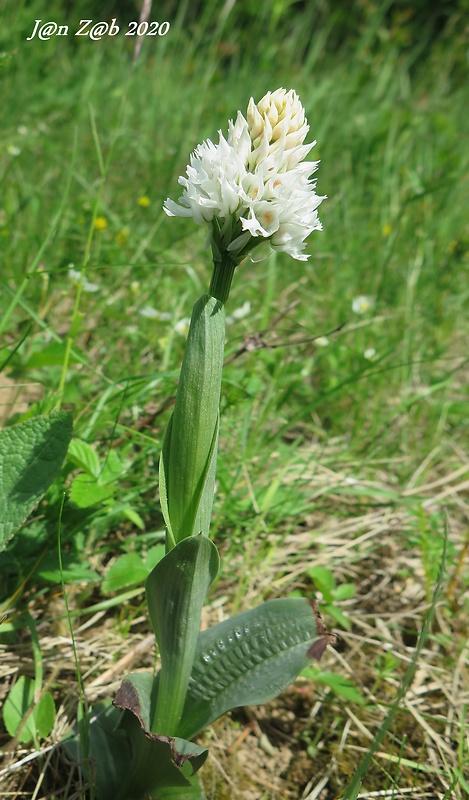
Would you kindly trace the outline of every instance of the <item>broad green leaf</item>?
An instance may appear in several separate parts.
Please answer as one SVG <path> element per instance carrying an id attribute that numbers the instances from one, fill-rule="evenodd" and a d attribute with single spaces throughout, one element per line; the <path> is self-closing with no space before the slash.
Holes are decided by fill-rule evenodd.
<path id="1" fill-rule="evenodd" d="M 205 793 L 204 793 L 196 776 L 195 776 L 191 785 L 186 787 L 174 787 L 170 786 L 160 789 L 155 796 L 159 800 L 207 800 Z"/>
<path id="2" fill-rule="evenodd" d="M 92 446 L 86 442 L 73 437 L 68 452 L 68 458 L 73 464 L 81 469 L 88 474 L 98 479 L 101 471 L 101 464 L 99 456 Z"/>
<path id="3" fill-rule="evenodd" d="M 72 416 L 67 412 L 56 412 L 48 415 L 32 418 L 13 426 L 3 429 L 0 433 L 0 551 L 6 544 L 38 503 L 57 475 L 63 463 L 72 434 Z"/>
<path id="4" fill-rule="evenodd" d="M 102 473 L 99 480 L 103 483 L 110 483 L 115 481 L 127 472 L 131 464 L 131 462 L 127 459 L 122 458 L 118 451 L 112 449 L 107 452 L 105 457 L 103 460 L 103 466 Z"/>
<path id="5" fill-rule="evenodd" d="M 123 587 L 129 585 L 143 582 L 148 577 L 148 569 L 144 563 L 142 558 L 139 554 L 133 553 L 129 553 L 120 556 L 112 563 L 107 572 L 102 584 L 102 590 L 104 594 L 109 594 L 110 592 L 117 591 Z"/>
<path id="6" fill-rule="evenodd" d="M 213 297 L 204 294 L 194 306 L 178 387 L 174 412 L 165 436 L 160 464 L 160 497 L 171 545 L 189 536 L 199 534 L 208 535 L 213 499 L 219 422 L 218 418 L 225 332 L 225 318 L 223 305 Z"/>
<path id="7" fill-rule="evenodd" d="M 36 736 L 36 726 L 31 712 L 27 718 L 25 717 L 31 708 L 34 701 L 34 681 L 29 677 L 22 675 L 16 681 L 9 693 L 3 705 L 3 718 L 6 729 L 11 737 L 18 736 L 18 741 L 22 743 L 28 743 L 34 740 Z"/>
<path id="8" fill-rule="evenodd" d="M 144 557 L 137 553 L 127 553 L 120 556 L 110 565 L 101 586 L 102 592 L 106 594 L 117 591 L 126 586 L 143 583 L 154 568 L 165 557 L 165 549 L 164 545 L 156 545 L 150 548 Z M 92 580 L 97 579 L 96 573 Z"/>
<path id="9" fill-rule="evenodd" d="M 41 696 L 38 703 L 34 707 L 34 680 L 22 674 L 17 680 L 7 696 L 3 708 L 3 719 L 8 733 L 13 737 L 17 736 L 18 741 L 25 744 L 36 740 L 38 736 L 45 738 L 51 732 L 55 719 L 55 705 L 51 694 L 47 691 Z"/>
<path id="10" fill-rule="evenodd" d="M 52 730 L 55 720 L 55 706 L 53 698 L 50 692 L 46 691 L 41 697 L 36 707 L 33 712 L 38 735 L 44 738 L 48 736 Z"/>
<path id="11" fill-rule="evenodd" d="M 239 706 L 265 703 L 283 691 L 314 658 L 318 660 L 327 644 L 334 641 L 336 637 L 327 633 L 314 605 L 301 597 L 269 601 L 254 609 L 237 615 L 201 633 L 199 637 L 184 710 L 177 733 L 185 738 L 192 738 L 197 732 L 229 710 Z"/>
<path id="12" fill-rule="evenodd" d="M 336 602 L 352 598 L 355 596 L 356 592 L 355 585 L 351 583 L 344 583 L 336 587 L 334 591 L 334 599 Z"/>
<path id="13" fill-rule="evenodd" d="M 67 582 L 81 582 L 87 584 L 100 580 L 100 575 L 89 567 L 85 562 L 75 560 L 80 556 L 64 553 L 61 569 L 59 566 L 57 554 L 49 552 L 44 559 L 39 564 L 34 574 L 38 576 L 43 580 L 52 583 L 59 583 L 62 579 Z"/>
<path id="14" fill-rule="evenodd" d="M 160 687 L 156 712 L 150 728 L 154 732 L 173 735 L 180 718 L 190 677 L 199 632 L 202 607 L 208 587 L 217 575 L 219 567 L 219 557 L 215 545 L 206 537 L 201 536 L 185 538 L 164 557 L 152 571 L 146 581 L 146 593 L 150 617 L 159 648 L 161 658 Z"/>
<path id="15" fill-rule="evenodd" d="M 35 347 L 31 353 L 25 358 L 17 357 L 13 359 L 13 364 L 21 364 L 23 369 L 35 369 L 57 365 L 62 366 L 66 358 L 70 364 L 78 363 L 80 359 L 73 353 L 67 353 L 67 348 L 65 342 L 53 341 L 47 344 L 40 343 L 39 347 Z"/>
<path id="16" fill-rule="evenodd" d="M 93 476 L 83 473 L 75 477 L 71 485 L 69 497 L 74 504 L 80 508 L 88 508 L 97 505 L 110 498 L 115 494 L 117 487 L 113 484 L 101 484 Z"/>
<path id="17" fill-rule="evenodd" d="M 332 599 L 334 587 L 335 587 L 335 579 L 333 573 L 325 567 L 317 566 L 318 567 L 309 568 L 307 571 L 308 576 L 313 580 L 316 587 L 324 596 L 329 601 Z"/>
<path id="18" fill-rule="evenodd" d="M 117 489 L 116 479 L 127 471 L 129 463 L 122 460 L 117 453 L 111 450 L 102 463 L 97 453 L 89 444 L 75 439 L 71 444 L 69 452 L 69 458 L 75 465 L 80 467 L 85 472 L 76 476 L 72 482 L 70 490 L 70 500 L 80 508 L 86 508 L 99 504 L 113 496 Z M 140 518 L 137 521 L 142 524 Z"/>
<path id="19" fill-rule="evenodd" d="M 165 549 L 164 545 L 160 544 L 154 546 L 149 549 L 146 555 L 145 559 L 145 563 L 147 567 L 149 572 L 164 558 L 165 554 Z"/>

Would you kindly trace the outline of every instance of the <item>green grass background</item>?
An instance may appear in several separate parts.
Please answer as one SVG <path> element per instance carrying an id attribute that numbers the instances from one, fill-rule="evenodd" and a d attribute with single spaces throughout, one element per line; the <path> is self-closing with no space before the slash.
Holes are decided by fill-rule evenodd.
<path id="1" fill-rule="evenodd" d="M 28 605 L 42 619 L 60 580 L 55 544 L 63 487 L 69 492 L 62 513 L 65 579 L 73 594 L 76 614 L 107 600 L 111 624 L 127 635 L 144 607 L 140 583 L 161 545 L 162 523 L 157 500 L 157 464 L 185 340 L 174 328 L 209 284 L 210 261 L 203 230 L 184 220 L 166 218 L 161 207 L 166 196 L 179 197 L 177 177 L 184 172 L 191 150 L 206 137 L 214 138 L 249 100 L 281 86 L 295 89 L 303 102 L 321 163 L 317 176 L 323 232 L 311 236 L 306 265 L 281 254 L 255 265 L 248 261 L 237 269 L 227 314 L 250 301 L 250 314 L 228 325 L 226 354 L 233 357 L 248 336 L 263 330 L 267 347 L 237 356 L 226 365 L 222 395 L 222 432 L 213 533 L 224 555 L 224 577 L 214 595 L 224 598 L 227 613 L 268 597 L 326 589 L 308 570 L 320 565 L 335 576 L 336 585 L 353 583 L 356 595 L 342 603 L 332 589 L 332 614 L 360 637 L 380 610 L 392 635 L 409 626 L 396 648 L 414 645 L 436 584 L 448 516 L 448 557 L 433 644 L 433 667 L 450 682 L 456 665 L 467 661 L 467 486 L 468 196 L 469 152 L 467 3 L 338 3 L 160 3 L 151 18 L 172 23 L 166 37 L 146 37 L 137 64 L 132 64 L 136 38 L 123 35 L 138 10 L 134 5 L 3 2 L 0 41 L 2 125 L 0 132 L 0 312 L 1 414 L 4 426 L 60 406 L 74 410 L 76 436 L 85 449 L 69 461 L 38 512 L 2 557 L 0 568 L 5 608 L 14 611 L 6 636 L 11 647 L 28 638 L 20 612 Z M 417 764 L 432 764 L 431 796 L 468 797 L 463 709 L 467 701 L 467 681 L 459 703 L 460 722 L 444 735 L 453 754 L 430 759 L 425 736 L 407 748 L 405 726 L 396 723 L 389 748 L 406 767 L 376 768 L 369 787 L 376 790 L 404 785 L 428 791 Z M 365 696 L 370 685 L 386 705 L 403 673 L 398 659 L 388 670 L 373 650 L 371 677 L 361 662 L 352 668 Z M 343 798 L 362 753 L 350 750 L 327 785 L 327 798 Z M 123 30 L 98 42 L 72 35 L 83 17 L 98 21 L 115 17 Z M 69 25 L 69 36 L 27 42 L 36 18 Z M 326 696 L 323 727 L 344 725 L 343 699 Z M 279 794 L 252 796 L 307 797 L 305 780 L 289 776 Z M 77 476 L 91 457 L 86 443 L 100 456 L 95 480 L 83 486 Z M 388 588 L 380 609 L 365 598 L 384 575 Z M 430 704 L 425 712 L 441 737 L 445 717 Z M 359 295 L 373 299 L 366 313 L 355 314 L 351 304 Z M 69 277 L 70 264 L 89 282 L 80 286 Z M 119 576 L 114 563 L 123 554 L 131 558 Z M 373 735 L 383 720 L 378 714 L 369 724 Z M 367 538 L 379 519 L 384 527 Z"/>

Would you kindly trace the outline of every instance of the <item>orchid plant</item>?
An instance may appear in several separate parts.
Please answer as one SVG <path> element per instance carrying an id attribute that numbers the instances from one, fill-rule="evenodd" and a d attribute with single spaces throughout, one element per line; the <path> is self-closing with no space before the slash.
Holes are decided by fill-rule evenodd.
<path id="1" fill-rule="evenodd" d="M 299 260 L 306 260 L 305 241 L 311 232 L 322 228 L 316 211 L 323 198 L 317 195 L 312 177 L 319 163 L 304 160 L 315 144 L 303 144 L 309 129 L 302 104 L 294 91 L 276 90 L 256 103 L 250 99 L 246 118 L 239 112 L 235 122 L 229 122 L 227 139 L 220 131 L 218 145 L 207 140 L 192 152 L 186 175 L 178 179 L 184 190 L 177 203 L 167 198 L 163 208 L 169 216 L 193 217 L 194 223 L 207 226 L 214 267 L 209 291 L 198 300 L 193 309 L 174 410 L 165 435 L 160 463 L 160 502 L 166 526 L 166 554 L 146 580 L 146 597 L 161 659 L 157 675 L 133 673 L 124 680 L 114 699 L 114 708 L 108 706 L 89 728 L 89 752 L 96 760 L 94 779 L 97 800 L 186 799 L 202 800 L 205 796 L 196 773 L 207 757 L 207 749 L 190 741 L 206 726 L 233 707 L 267 702 L 288 686 L 313 658 L 318 660 L 335 637 L 326 631 L 315 601 L 299 598 L 273 599 L 200 632 L 202 607 L 210 585 L 218 574 L 220 561 L 216 545 L 209 539 L 219 435 L 219 410 L 225 334 L 225 308 L 236 268 L 247 255 L 255 261 L 272 251 L 284 252 Z"/>

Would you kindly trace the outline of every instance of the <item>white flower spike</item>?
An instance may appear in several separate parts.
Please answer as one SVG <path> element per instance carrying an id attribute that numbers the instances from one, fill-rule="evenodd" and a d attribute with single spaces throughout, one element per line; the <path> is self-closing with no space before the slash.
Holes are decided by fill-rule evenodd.
<path id="1" fill-rule="evenodd" d="M 315 144 L 302 144 L 309 130 L 302 104 L 294 90 L 279 89 L 268 93 L 256 104 L 251 97 L 247 111 L 247 120 L 239 111 L 235 123 L 229 122 L 227 139 L 219 131 L 219 143 L 215 145 L 209 139 L 199 145 L 191 155 L 186 174 L 178 179 L 184 189 L 178 204 L 168 198 L 163 207 L 168 216 L 190 216 L 198 224 L 207 224 L 211 230 L 209 238 L 215 261 L 221 260 L 226 253 L 236 265 L 258 245 L 268 242 L 270 250 L 284 251 L 297 260 L 306 260 L 305 241 L 311 232 L 322 228 L 316 210 L 324 198 L 315 193 L 316 181 L 310 178 L 316 170 L 319 162 L 304 162 L 305 158 Z"/>

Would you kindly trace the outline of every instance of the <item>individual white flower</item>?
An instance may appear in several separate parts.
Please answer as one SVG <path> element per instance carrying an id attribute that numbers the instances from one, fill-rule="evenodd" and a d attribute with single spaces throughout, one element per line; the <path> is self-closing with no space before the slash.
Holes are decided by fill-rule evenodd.
<path id="1" fill-rule="evenodd" d="M 236 322 L 244 318 L 250 314 L 251 308 L 251 303 L 246 300 L 242 306 L 233 310 L 232 314 L 228 317 L 226 317 L 226 324 L 229 324 L 236 320 Z"/>
<path id="2" fill-rule="evenodd" d="M 325 347 L 329 345 L 329 341 L 328 337 L 324 336 L 316 337 L 314 341 L 317 346 L 321 347 Z"/>
<path id="3" fill-rule="evenodd" d="M 187 178 L 181 176 L 177 182 L 185 188 L 180 200 L 182 206 L 178 205 L 168 198 L 164 205 L 164 209 L 169 216 L 191 216 L 197 224 L 211 222 L 214 216 L 228 217 L 237 210 L 239 205 L 240 181 L 245 173 L 244 165 L 219 131 L 219 144 L 215 145 L 209 140 L 200 144 L 190 156 L 190 164 L 187 168 Z"/>
<path id="4" fill-rule="evenodd" d="M 375 348 L 367 348 L 364 352 L 364 358 L 367 360 L 372 361 L 376 360 L 377 356 L 377 354 Z"/>
<path id="5" fill-rule="evenodd" d="M 68 277 L 72 282 L 74 286 L 81 285 L 83 291 L 89 293 L 95 293 L 100 290 L 100 286 L 87 280 L 87 279 L 83 277 L 81 271 L 74 269 L 72 265 L 68 270 Z"/>
<path id="6" fill-rule="evenodd" d="M 81 277 L 81 272 L 75 269 L 74 268 L 72 264 L 70 264 L 69 267 L 68 272 L 68 276 L 71 281 L 76 284 L 80 283 Z"/>
<path id="7" fill-rule="evenodd" d="M 21 150 L 18 146 L 11 144 L 7 146 L 7 150 L 8 154 L 14 157 L 16 157 L 20 155 L 21 154 Z"/>
<path id="8" fill-rule="evenodd" d="M 162 312 L 150 306 L 146 306 L 139 309 L 139 314 L 144 317 L 151 319 L 155 319 L 161 321 L 168 321 L 172 319 L 172 316 L 170 312 Z"/>
<path id="9" fill-rule="evenodd" d="M 182 336 L 187 337 L 189 329 L 190 323 L 190 318 L 185 317 L 176 322 L 174 326 L 175 331 Z"/>
<path id="10" fill-rule="evenodd" d="M 360 314 L 364 314 L 374 307 L 374 302 L 373 297 L 361 295 L 353 299 L 352 304 L 352 309 L 355 313 Z"/>
<path id="11" fill-rule="evenodd" d="M 82 288 L 84 292 L 89 293 L 95 293 L 99 291 L 100 291 L 100 287 L 98 284 L 91 282 L 86 279 L 84 279 Z"/>
<path id="12" fill-rule="evenodd" d="M 267 240 L 271 249 L 288 253 L 298 260 L 305 260 L 309 257 L 303 253 L 306 239 L 312 231 L 322 229 L 316 210 L 324 198 L 315 193 L 315 181 L 310 178 L 316 170 L 319 162 L 305 162 L 304 159 L 315 143 L 303 144 L 309 129 L 302 104 L 294 90 L 279 89 L 269 93 L 256 105 L 251 97 L 247 112 L 247 120 L 239 111 L 235 122 L 229 121 L 227 139 L 220 130 L 218 145 L 207 140 L 197 147 L 191 155 L 186 175 L 179 178 L 179 182 L 184 188 L 178 204 L 168 198 L 163 207 L 168 216 L 189 216 L 198 224 L 207 224 L 211 227 L 209 239 L 216 261 L 226 251 L 236 264 L 240 262 L 251 250 Z"/>
<path id="13" fill-rule="evenodd" d="M 251 305 L 250 301 L 245 301 L 241 307 L 234 309 L 231 316 L 236 320 L 240 320 L 249 315 L 251 310 Z"/>

